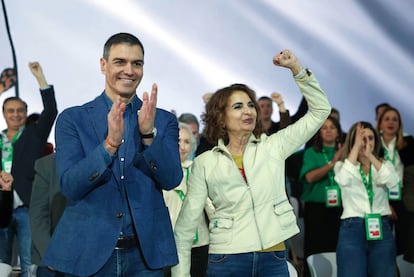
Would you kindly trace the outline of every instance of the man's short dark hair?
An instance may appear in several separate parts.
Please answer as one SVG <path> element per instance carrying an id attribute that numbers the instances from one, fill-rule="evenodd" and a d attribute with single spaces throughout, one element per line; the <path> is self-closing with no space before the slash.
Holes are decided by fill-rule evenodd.
<path id="1" fill-rule="evenodd" d="M 391 105 L 385 102 L 383 103 L 381 103 L 376 106 L 375 111 L 376 115 L 378 115 L 378 112 L 380 108 L 387 107 L 385 108 L 391 107 Z"/>
<path id="2" fill-rule="evenodd" d="M 10 97 L 9 97 L 4 100 L 2 109 L 4 114 L 5 104 L 6 106 L 7 102 L 15 100 L 15 101 L 19 101 L 19 102 L 23 103 L 24 106 L 27 112 L 27 103 L 22 100 L 21 98 L 14 96 Z"/>
<path id="3" fill-rule="evenodd" d="M 258 100 L 258 102 L 262 100 L 266 100 L 272 102 L 272 99 L 270 97 L 266 96 L 260 96 L 262 97 L 258 98 L 257 102 Z"/>
<path id="4" fill-rule="evenodd" d="M 139 39 L 133 35 L 128 33 L 119 33 L 112 35 L 106 42 L 104 46 L 103 53 L 103 59 L 108 60 L 110 50 L 113 45 L 123 44 L 127 44 L 131 46 L 138 45 L 140 46 L 142 50 L 142 54 L 144 55 L 144 49 L 143 45 Z"/>
<path id="5" fill-rule="evenodd" d="M 198 129 L 199 127 L 199 122 L 197 118 L 194 114 L 190 113 L 183 113 L 178 117 L 178 121 L 183 123 L 190 124 L 196 124 Z"/>

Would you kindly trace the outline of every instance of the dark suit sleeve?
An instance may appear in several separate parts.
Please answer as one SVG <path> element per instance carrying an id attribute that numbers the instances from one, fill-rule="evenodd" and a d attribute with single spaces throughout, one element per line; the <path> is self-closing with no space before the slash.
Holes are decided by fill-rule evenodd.
<path id="1" fill-rule="evenodd" d="M 303 97 L 298 108 L 297 112 L 295 114 L 291 116 L 291 120 L 293 124 L 294 123 L 306 114 L 308 110 L 308 105 L 306 99 Z"/>
<path id="2" fill-rule="evenodd" d="M 279 126 L 278 130 L 286 127 L 292 123 L 292 120 L 290 116 L 289 110 L 286 110 L 286 112 L 279 112 L 280 118 Z"/>
<path id="3" fill-rule="evenodd" d="M 50 173 L 51 167 L 44 158 L 36 161 L 35 166 L 35 176 L 32 189 L 31 204 L 29 211 L 30 223 L 34 250 L 38 252 L 41 257 L 43 256 L 51 236 L 51 226 L 49 208 L 49 187 Z"/>
<path id="4" fill-rule="evenodd" d="M 58 113 L 54 90 L 54 86 L 50 86 L 49 88 L 41 90 L 41 95 L 44 109 L 40 115 L 37 125 L 38 133 L 42 135 L 43 136 L 47 136 L 44 139 L 46 140 L 49 135 L 54 122 Z"/>

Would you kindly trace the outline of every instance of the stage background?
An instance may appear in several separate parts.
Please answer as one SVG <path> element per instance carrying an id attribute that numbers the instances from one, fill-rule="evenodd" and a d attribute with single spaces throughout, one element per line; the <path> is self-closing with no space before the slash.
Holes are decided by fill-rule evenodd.
<path id="1" fill-rule="evenodd" d="M 401 110 L 406 133 L 414 134 L 413 90 L 414 86 L 414 16 L 414 2 L 410 0 L 342 1 L 323 0 L 313 1 L 258 1 L 242 0 L 176 1 L 77 0 L 67 1 L 45 0 L 30 1 L 22 0 L 5 0 L 18 61 L 20 96 L 29 104 L 29 113 L 41 111 L 42 105 L 36 82 L 27 66 L 29 61 L 41 61 L 48 82 L 54 84 L 59 110 L 91 100 L 104 90 L 104 78 L 99 69 L 99 61 L 104 43 L 109 36 L 118 32 L 130 32 L 141 38 L 145 48 L 145 71 L 144 78 L 137 91 L 139 96 L 155 82 L 159 85 L 158 106 L 167 110 L 176 110 L 177 114 L 190 111 L 199 117 L 204 107 L 201 96 L 205 93 L 236 82 L 246 83 L 256 91 L 258 96 L 267 95 L 274 91 L 280 92 L 291 114 L 295 113 L 301 97 L 287 69 L 272 66 L 272 57 L 282 49 L 291 49 L 300 59 L 304 65 L 312 69 L 329 97 L 331 104 L 341 112 L 341 122 L 345 131 L 357 120 L 374 121 L 374 107 L 381 102 L 387 102 Z M 0 69 L 11 66 L 10 48 L 5 35 L 4 19 L 0 24 Z M 14 95 L 14 88 L 0 96 L 1 103 L 6 97 Z M 279 120 L 276 104 L 273 120 Z M 5 128 L 4 120 L 0 120 L 0 128 Z M 49 140 L 54 142 L 53 132 Z"/>

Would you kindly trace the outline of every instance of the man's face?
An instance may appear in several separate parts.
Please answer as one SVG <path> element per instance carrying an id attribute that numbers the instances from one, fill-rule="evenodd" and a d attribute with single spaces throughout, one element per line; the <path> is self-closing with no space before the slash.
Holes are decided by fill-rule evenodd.
<path id="1" fill-rule="evenodd" d="M 113 100 L 119 95 L 124 98 L 130 98 L 135 95 L 136 89 L 141 81 L 143 76 L 143 69 L 144 59 L 141 47 L 138 45 L 119 44 L 111 46 L 108 59 L 101 58 L 100 62 L 101 70 L 105 76 L 106 80 L 105 90 L 109 98 Z"/>
<path id="2" fill-rule="evenodd" d="M 10 100 L 4 105 L 4 109 L 3 113 L 7 126 L 8 129 L 17 129 L 22 126 L 25 125 L 27 117 L 27 111 L 25 105 L 21 101 L 17 100 Z"/>
<path id="3" fill-rule="evenodd" d="M 386 106 L 380 106 L 382 107 L 378 108 L 377 114 L 375 119 L 378 124 L 378 121 L 380 117 L 383 113 L 388 107 Z"/>
<path id="4" fill-rule="evenodd" d="M 196 141 L 200 140 L 199 139 L 199 130 L 197 124 L 193 123 L 187 123 L 187 125 L 191 128 L 192 132 L 193 135 Z"/>
<path id="5" fill-rule="evenodd" d="M 263 99 L 258 101 L 259 109 L 260 107 L 261 117 L 263 119 L 270 119 L 271 116 L 273 112 L 272 102 L 266 99 Z"/>

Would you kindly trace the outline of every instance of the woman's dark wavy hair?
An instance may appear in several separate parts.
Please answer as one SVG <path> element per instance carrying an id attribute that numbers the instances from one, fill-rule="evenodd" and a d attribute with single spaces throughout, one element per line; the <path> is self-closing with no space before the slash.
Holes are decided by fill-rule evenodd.
<path id="1" fill-rule="evenodd" d="M 226 109 L 230 96 L 236 91 L 242 91 L 246 93 L 254 104 L 257 115 L 255 128 L 253 131 L 253 133 L 257 139 L 263 131 L 261 123 L 259 119 L 260 117 L 260 110 L 258 104 L 256 100 L 256 93 L 250 88 L 246 85 L 242 84 L 233 84 L 218 90 L 214 93 L 209 101 L 206 105 L 206 111 L 202 114 L 201 118 L 205 126 L 204 134 L 205 134 L 208 141 L 213 144 L 217 144 L 218 139 L 223 139 L 225 144 L 229 143 L 228 142 L 228 136 L 225 124 Z"/>
<path id="2" fill-rule="evenodd" d="M 317 153 L 318 152 L 322 152 L 323 148 L 323 141 L 321 135 L 321 131 L 322 127 L 321 127 L 315 136 L 313 142 L 313 146 Z M 338 135 L 336 139 L 336 143 L 335 147 L 337 148 L 340 141 L 341 136 L 342 138 L 342 134 L 341 127 L 339 121 L 335 118 L 331 116 L 330 116 L 325 120 L 330 120 L 336 128 L 338 133 Z"/>
<path id="3" fill-rule="evenodd" d="M 370 129 L 373 132 L 375 141 L 375 146 L 373 152 L 376 158 L 381 158 L 382 154 L 381 147 L 382 149 L 382 143 L 381 143 L 379 135 L 375 128 L 368 122 L 360 121 L 362 122 L 357 122 L 351 126 L 350 130 L 349 130 L 345 140 L 344 146 L 344 150 L 342 154 L 341 160 L 343 161 L 344 160 L 348 157 L 355 142 L 355 139 L 358 123 L 362 123 L 362 128 L 366 129 Z"/>

